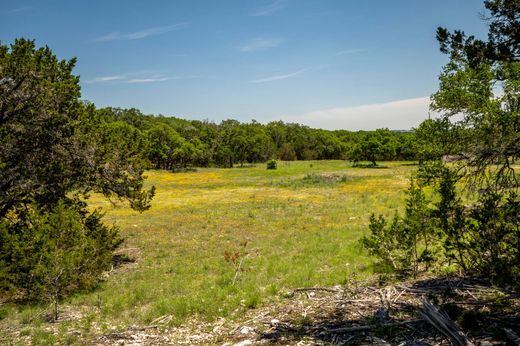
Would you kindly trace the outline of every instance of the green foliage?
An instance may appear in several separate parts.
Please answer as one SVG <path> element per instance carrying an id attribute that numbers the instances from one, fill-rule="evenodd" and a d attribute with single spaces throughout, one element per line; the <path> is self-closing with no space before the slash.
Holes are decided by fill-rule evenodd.
<path id="1" fill-rule="evenodd" d="M 159 124 L 146 132 L 149 144 L 148 155 L 150 162 L 154 163 L 156 167 L 161 168 L 170 169 L 171 167 L 170 157 L 172 153 L 172 148 L 180 142 L 180 137 L 174 130 L 167 126 L 162 124 Z"/>
<path id="2" fill-rule="evenodd" d="M 210 166 L 231 167 L 238 163 L 242 167 L 246 163 L 264 162 L 270 158 L 287 161 L 300 160 L 318 160 L 339 159 L 368 160 L 371 156 L 376 160 L 412 160 L 418 158 L 412 146 L 413 133 L 409 132 L 393 132 L 386 129 L 354 132 L 344 131 L 331 131 L 310 128 L 306 126 L 278 121 L 263 125 L 255 121 L 248 123 L 241 123 L 235 120 L 224 120 L 220 124 L 194 120 L 190 121 L 172 117 L 145 115 L 134 109 L 103 108 L 96 112 L 106 122 L 124 122 L 140 131 L 147 139 L 143 157 L 147 157 L 154 167 L 162 169 L 176 170 L 190 166 Z M 358 154 L 360 148 L 365 154 Z"/>
<path id="3" fill-rule="evenodd" d="M 518 197 L 518 177 L 513 164 L 520 155 L 520 49 L 518 13 L 520 6 L 517 0 L 488 0 L 483 3 L 490 12 L 488 42 L 482 41 L 461 31 L 450 32 L 440 27 L 437 32 L 441 52 L 449 55 L 450 59 L 439 76 L 439 90 L 432 97 L 432 108 L 443 113 L 442 119 L 424 121 L 416 131 L 418 152 L 421 160 L 438 160 L 441 155 L 455 151 L 463 152 L 466 160 L 450 167 L 438 163 L 424 163 L 418 175 L 422 182 L 433 185 L 436 199 L 431 211 L 417 209 L 415 205 L 421 205 L 422 196 L 415 201 L 414 192 L 409 190 L 404 224 L 409 223 L 408 232 L 401 233 L 397 221 L 387 230 L 384 219 L 372 219 L 371 226 L 373 235 L 363 241 L 368 249 L 384 263 L 390 262 L 396 270 L 401 268 L 390 261 L 389 253 L 395 252 L 396 239 L 406 241 L 405 234 L 416 233 L 409 230 L 434 230 L 436 245 L 442 247 L 442 254 L 436 257 L 437 262 L 443 264 L 455 264 L 458 269 L 466 274 L 477 274 L 500 284 L 520 283 L 520 201 Z M 478 195 L 468 195 L 470 201 L 476 199 L 475 203 L 465 206 L 457 189 L 458 183 L 464 183 L 468 192 L 480 191 Z M 417 249 L 418 237 L 409 242 Z M 411 218 L 409 209 L 421 217 Z"/>
<path id="4" fill-rule="evenodd" d="M 373 213 L 370 218 L 369 228 L 371 232 L 369 236 L 364 236 L 361 240 L 362 245 L 367 249 L 370 255 L 377 258 L 377 268 L 380 272 L 400 270 L 404 270 L 407 266 L 408 258 L 400 245 L 399 238 L 400 234 L 399 225 L 400 220 L 397 214 L 394 218 L 392 223 L 388 224 L 387 220 L 380 214 L 377 218 Z M 404 249 L 405 253 L 408 249 Z"/>
<path id="5" fill-rule="evenodd" d="M 386 271 L 397 271 L 401 273 L 412 272 L 415 276 L 419 270 L 419 263 L 426 263 L 427 265 L 432 261 L 431 250 L 431 245 L 433 236 L 429 214 L 428 205 L 430 201 L 426 199 L 422 187 L 412 179 L 407 194 L 405 215 L 402 217 L 396 214 L 390 224 L 386 220 L 382 215 L 376 216 L 372 213 L 369 226 L 371 233 L 361 239 L 361 242 L 371 255 L 375 256 L 378 260 L 379 270 Z"/>
<path id="6" fill-rule="evenodd" d="M 514 191 L 509 191 L 505 195 L 492 190 L 486 190 L 480 194 L 477 202 L 467 207 L 463 206 L 461 199 L 457 195 L 455 184 L 457 175 L 446 168 L 440 178 L 437 189 L 440 197 L 435 213 L 431 216 L 436 217 L 439 230 L 444 237 L 443 247 L 447 258 L 456 263 L 465 273 L 475 273 L 502 284 L 514 282 L 520 279 L 520 200 Z"/>
<path id="7" fill-rule="evenodd" d="M 142 191 L 142 168 L 137 161 L 129 158 L 140 152 L 141 147 L 132 152 L 134 135 L 124 139 L 134 129 L 122 124 L 109 126 L 96 116 L 94 107 L 79 102 L 79 78 L 71 74 L 76 60 L 59 61 L 47 47 L 36 49 L 33 41 L 18 40 L 10 47 L 0 45 L 0 103 L 0 137 L 2 144 L 0 148 L 0 218 L 4 217 L 16 205 L 35 203 L 40 206 L 52 207 L 70 193 L 81 195 L 93 190 L 127 199 L 138 209 L 146 209 L 152 195 L 152 191 Z M 117 138 L 113 127 L 118 127 L 121 135 Z"/>
<path id="8" fill-rule="evenodd" d="M 436 160 L 440 160 L 443 155 L 458 154 L 464 152 L 464 148 L 458 140 L 462 133 L 462 128 L 455 124 L 450 123 L 447 119 L 442 118 L 440 119 L 429 119 L 422 122 L 415 130 L 413 134 L 413 140 L 410 144 L 414 151 L 417 158 L 421 163 Z"/>
<path id="9" fill-rule="evenodd" d="M 436 203 L 436 207 L 432 212 L 432 216 L 440 233 L 445 237 L 444 244 L 444 249 L 447 257 L 456 261 L 459 266 L 464 270 L 468 269 L 464 260 L 463 249 L 468 240 L 464 231 L 464 226 L 466 222 L 464 211 L 464 207 L 461 199 L 458 195 L 456 189 L 456 184 L 460 177 L 452 170 L 444 166 L 437 172 L 438 176 L 432 180 L 436 185 L 436 192 L 440 197 L 440 201 Z"/>
<path id="10" fill-rule="evenodd" d="M 387 129 L 379 129 L 374 132 L 365 133 L 361 139 L 351 150 L 350 157 L 355 166 L 360 161 L 367 161 L 371 162 L 373 166 L 377 166 L 376 161 L 381 160 L 388 160 L 396 156 L 396 150 L 397 142 L 392 132 Z"/>
<path id="11" fill-rule="evenodd" d="M 361 242 L 378 261 L 379 270 L 417 273 L 420 264 L 441 266 L 455 264 L 459 270 L 467 274 L 476 274 L 500 284 L 508 284 L 520 281 L 520 200 L 513 190 L 504 195 L 488 189 L 481 193 L 477 202 L 465 207 L 457 190 L 457 183 L 461 177 L 457 172 L 445 166 L 438 166 L 433 170 L 430 165 L 428 170 L 419 174 L 434 187 L 434 196 L 430 199 L 425 198 L 422 188 L 412 179 L 407 194 L 405 215 L 401 217 L 396 215 L 390 225 L 382 215 L 377 218 L 373 215 L 370 220 L 370 235 L 362 238 Z"/>
<path id="12" fill-rule="evenodd" d="M 478 203 L 474 206 L 469 215 L 471 222 L 466 225 L 470 240 L 468 245 L 465 249 L 467 258 L 472 262 L 472 268 L 482 275 L 488 276 L 496 282 L 503 284 L 519 282 L 520 277 L 520 200 L 515 192 L 510 192 L 504 197 L 496 193 L 490 192 L 481 195 Z"/>
<path id="13" fill-rule="evenodd" d="M 112 252 L 120 243 L 116 230 L 103 226 L 99 212 L 88 213 L 83 200 L 88 198 L 90 192 L 99 192 L 108 197 L 127 199 L 133 209 L 141 211 L 147 210 L 155 189 L 144 191 L 142 174 L 146 164 L 143 154 L 146 147 L 144 138 L 139 130 L 124 122 L 107 122 L 97 115 L 94 106 L 80 101 L 79 78 L 71 73 L 76 59 L 59 61 L 49 48 L 36 48 L 33 41 L 18 39 L 10 46 L 0 45 L 0 157 L 0 242 L 1 250 L 0 289 L 15 292 L 18 299 L 47 299 L 55 302 L 76 289 L 92 287 L 110 262 Z"/>
<path id="14" fill-rule="evenodd" d="M 105 226 L 101 221 L 102 215 L 98 212 L 88 213 L 83 203 L 69 205 L 61 200 L 52 210 L 32 210 L 22 213 L 12 212 L 9 218 L 3 219 L 0 223 L 0 261 L 2 269 L 0 276 L 0 289 L 14 294 L 25 299 L 38 300 L 46 300 L 57 304 L 63 297 L 80 288 L 90 288 L 96 285 L 99 275 L 105 270 L 109 269 L 112 261 L 112 254 L 121 242 L 116 229 Z"/>
<path id="15" fill-rule="evenodd" d="M 454 139 L 463 144 L 469 158 L 467 169 L 475 181 L 475 186 L 487 184 L 499 189 L 519 185 L 512 164 L 520 155 L 520 64 L 519 60 L 520 44 L 518 37 L 520 26 L 517 15 L 519 7 L 517 0 L 490 0 L 483 2 L 492 15 L 488 19 L 489 29 L 488 42 L 483 41 L 459 31 L 450 32 L 443 28 L 439 28 L 437 34 L 441 51 L 449 56 L 450 60 L 439 76 L 439 90 L 432 97 L 432 108 L 443 113 L 445 121 L 461 124 L 465 130 L 465 136 L 458 136 Z M 490 169 L 495 171 L 491 180 L 488 174 Z M 462 116 L 462 120 L 453 120 L 454 115 Z"/>
<path id="16" fill-rule="evenodd" d="M 267 162 L 267 169 L 272 170 L 278 169 L 277 168 L 277 161 L 273 159 L 272 159 L 268 161 Z"/>
<path id="17" fill-rule="evenodd" d="M 0 218 L 4 216 L 15 203 L 28 203 L 34 200 L 39 203 L 56 203 L 64 191 L 74 187 L 77 177 L 83 173 L 72 165 L 63 162 L 71 163 L 68 142 L 72 142 L 73 128 L 72 123 L 79 118 L 82 110 L 79 100 L 80 90 L 78 78 L 71 73 L 75 60 L 59 61 L 48 48 L 35 49 L 34 42 L 25 40 L 17 40 L 11 47 L 0 45 L 0 140 L 1 144 L 0 149 Z"/>

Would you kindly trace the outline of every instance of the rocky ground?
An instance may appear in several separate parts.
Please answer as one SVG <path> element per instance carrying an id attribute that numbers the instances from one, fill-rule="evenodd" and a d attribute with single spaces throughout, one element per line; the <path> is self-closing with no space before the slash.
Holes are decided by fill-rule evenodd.
<path id="1" fill-rule="evenodd" d="M 282 302 L 251 311 L 240 321 L 217 320 L 212 323 L 201 323 L 193 320 L 180 327 L 170 328 L 166 326 L 172 317 L 167 315 L 157 319 L 149 326 L 134 327 L 122 332 L 103 334 L 92 339 L 94 345 L 193 345 L 198 344 L 238 346 L 253 345 L 447 345 L 520 345 L 520 295 L 516 292 L 495 288 L 473 280 L 457 278 L 422 280 L 395 285 L 377 287 L 359 283 L 349 287 L 305 288 L 294 290 Z"/>

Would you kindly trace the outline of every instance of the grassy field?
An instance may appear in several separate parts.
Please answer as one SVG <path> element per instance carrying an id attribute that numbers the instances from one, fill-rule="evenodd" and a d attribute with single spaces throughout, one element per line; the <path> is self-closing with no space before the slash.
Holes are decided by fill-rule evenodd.
<path id="1" fill-rule="evenodd" d="M 415 169 L 413 165 L 398 162 L 384 163 L 386 169 L 353 168 L 345 161 L 281 162 L 277 170 L 266 170 L 265 165 L 228 169 L 200 169 L 196 172 L 178 173 L 151 171 L 147 173 L 148 183 L 157 186 L 157 194 L 149 211 L 139 214 L 122 204 L 115 205 L 95 195 L 88 201 L 92 208 L 103 208 L 106 212 L 105 222 L 118 225 L 126 240 L 122 250 L 137 261 L 114 270 L 97 290 L 76 295 L 63 303 L 63 309 L 82 317 L 60 324 L 65 336 L 68 328 L 79 328 L 86 334 L 102 332 L 112 326 L 123 329 L 130 325 L 144 325 L 162 315 L 173 314 L 172 324 L 180 324 L 188 318 L 213 319 L 221 316 L 232 318 L 271 300 L 283 299 L 284 292 L 299 287 L 342 284 L 371 274 L 370 260 L 356 242 L 366 232 L 370 213 L 390 214 L 401 206 L 408 179 Z M 0 324 L 50 343 L 57 340 L 48 331 L 41 316 L 42 306 L 16 307 L 3 304 L 0 313 L 3 318 Z M 235 263 L 225 259 L 225 253 L 240 253 Z M 241 269 L 236 277 L 235 266 L 241 262 Z"/>

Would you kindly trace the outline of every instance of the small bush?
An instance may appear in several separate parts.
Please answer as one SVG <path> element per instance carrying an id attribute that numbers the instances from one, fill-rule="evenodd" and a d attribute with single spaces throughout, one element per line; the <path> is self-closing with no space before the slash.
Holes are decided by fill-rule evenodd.
<path id="1" fill-rule="evenodd" d="M 79 289 L 90 288 L 96 285 L 102 272 L 111 266 L 113 252 L 122 242 L 116 229 L 105 226 L 101 221 L 102 215 L 98 212 L 88 213 L 84 204 L 60 202 L 53 210 L 42 210 L 34 206 L 32 210 L 15 213 L 8 219 L 3 219 L 0 224 L 0 290 L 13 292 L 18 297 L 26 300 L 47 301 L 54 303 L 57 312 L 57 304 L 65 296 Z"/>
<path id="2" fill-rule="evenodd" d="M 268 161 L 267 162 L 267 169 L 269 170 L 273 170 L 277 169 L 277 161 L 273 159 L 272 159 Z"/>
<path id="3" fill-rule="evenodd" d="M 383 216 L 371 215 L 369 227 L 371 234 L 362 238 L 361 242 L 371 255 L 378 258 L 378 269 L 383 272 L 392 271 L 397 271 L 401 273 L 418 273 L 420 264 L 430 265 L 433 260 L 431 251 L 433 239 L 432 222 L 428 208 L 429 201 L 425 197 L 422 187 L 412 179 L 407 192 L 406 207 L 404 216 L 395 215 L 393 220 L 389 225 Z"/>
<path id="4" fill-rule="evenodd" d="M 312 187 L 319 187 L 334 186 L 338 184 L 353 180 L 359 178 L 348 177 L 347 175 L 331 174 L 322 174 L 310 173 L 299 179 L 285 179 L 271 183 L 272 186 L 285 187 L 297 188 Z"/>
<path id="5" fill-rule="evenodd" d="M 318 174 L 310 173 L 312 174 L 308 174 L 301 180 L 307 185 L 325 185 L 338 183 L 342 182 L 346 182 L 348 179 L 346 175 L 330 174 Z"/>

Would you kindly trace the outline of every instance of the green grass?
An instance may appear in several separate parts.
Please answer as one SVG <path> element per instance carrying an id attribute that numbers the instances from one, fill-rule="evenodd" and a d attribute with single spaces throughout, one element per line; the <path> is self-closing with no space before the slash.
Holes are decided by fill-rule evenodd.
<path id="1" fill-rule="evenodd" d="M 354 276 L 360 278 L 371 274 L 371 261 L 356 242 L 366 232 L 370 213 L 390 215 L 401 206 L 408 178 L 416 167 L 397 162 L 385 163 L 385 169 L 354 168 L 345 161 L 307 161 L 303 162 L 279 162 L 277 170 L 267 170 L 264 163 L 245 168 L 221 169 L 199 169 L 195 172 L 177 173 L 150 170 L 147 183 L 157 186 L 157 194 L 149 211 L 139 214 L 122 204 L 113 205 L 99 196 L 93 196 L 89 201 L 91 208 L 103 208 L 106 212 L 105 222 L 117 225 L 126 239 L 123 249 L 137 258 L 137 263 L 115 272 L 94 291 L 78 294 L 64 302 L 66 306 L 81 312 L 83 318 L 62 325 L 64 338 L 70 338 L 65 329 L 80 326 L 86 335 L 93 333 L 88 326 L 94 321 L 101 329 L 116 326 L 121 329 L 134 324 L 146 324 L 163 315 L 173 314 L 172 324 L 180 324 L 188 318 L 210 320 L 220 316 L 237 319 L 244 311 L 281 298 L 285 292 L 297 287 L 343 284 Z M 28 321 L 43 308 L 4 305 L 0 326 L 8 325 L 18 329 L 32 328 L 32 335 L 50 342 L 55 340 L 44 332 L 46 325 Z M 224 257 L 224 252 L 243 251 L 240 243 L 248 242 L 241 272 L 233 285 L 235 269 Z"/>

